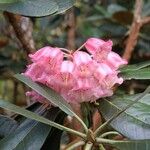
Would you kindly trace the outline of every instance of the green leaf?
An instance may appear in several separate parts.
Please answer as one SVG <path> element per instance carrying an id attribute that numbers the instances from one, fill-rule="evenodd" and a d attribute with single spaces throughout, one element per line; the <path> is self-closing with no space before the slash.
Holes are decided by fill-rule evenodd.
<path id="1" fill-rule="evenodd" d="M 131 139 L 149 139 L 150 137 L 150 111 L 149 113 L 150 107 L 150 94 L 147 94 L 141 99 L 124 112 L 117 117 L 117 118 L 113 120 L 110 124 L 113 128 L 125 136 Z M 107 120 L 112 117 L 112 114 L 115 114 L 123 109 L 137 98 L 140 95 L 133 95 L 131 96 L 127 95 L 121 96 L 114 96 L 109 100 L 105 100 L 101 101 L 99 107 L 99 111 L 102 113 L 103 117 Z"/>
<path id="2" fill-rule="evenodd" d="M 26 119 L 18 128 L 15 132 L 11 133 L 11 134 L 0 141 L 0 149 L 11 150 L 19 150 L 23 148 L 26 149 L 32 149 L 34 150 L 39 149 L 41 148 L 49 133 L 51 129 L 51 127 L 42 123 L 38 122 L 28 119 Z M 54 121 L 60 112 L 61 111 L 57 108 L 52 108 L 48 113 L 45 108 L 44 112 L 42 109 L 42 113 L 44 113 L 45 111 L 46 113 L 47 114 L 43 116 L 45 116 L 49 115 L 50 117 L 49 119 Z M 42 114 L 41 113 L 39 110 L 40 114 Z"/>
<path id="3" fill-rule="evenodd" d="M 146 68 L 133 71 L 123 72 L 125 73 L 120 73 L 120 76 L 123 77 L 124 80 L 138 79 L 143 80 L 150 79 L 150 67 Z"/>
<path id="4" fill-rule="evenodd" d="M 75 2 L 75 0 L 66 0 L 64 1 L 60 0 L 56 0 L 56 1 L 58 5 L 58 11 L 55 13 L 57 14 L 65 12 L 66 10 L 72 7 Z"/>
<path id="5" fill-rule="evenodd" d="M 0 4 L 13 3 L 20 1 L 21 0 L 0 0 Z"/>
<path id="6" fill-rule="evenodd" d="M 58 129 L 66 131 L 79 136 L 85 138 L 86 136 L 86 135 L 82 133 L 66 127 L 56 123 L 45 118 L 36 114 L 36 113 L 31 112 L 25 109 L 10 103 L 2 100 L 0 100 L 0 107 L 6 109 L 10 110 L 11 111 L 19 114 L 23 116 L 31 119 L 34 120 L 38 121 L 45 124 L 49 125 Z"/>
<path id="7" fill-rule="evenodd" d="M 21 81 L 27 85 L 35 91 L 44 97 L 56 106 L 58 106 L 58 107 L 69 115 L 72 116 L 74 116 L 74 113 L 70 105 L 66 102 L 65 101 L 60 95 L 53 90 L 45 86 L 37 84 L 27 77 L 24 77 L 26 76 L 20 74 L 16 74 L 15 77 L 16 78 Z"/>
<path id="8" fill-rule="evenodd" d="M 53 149 L 56 150 L 60 150 L 60 147 L 61 137 L 63 133 L 64 132 L 56 128 L 52 127 L 50 132 L 48 136 L 41 149 L 44 150 L 46 150 L 50 148 L 53 150 Z M 64 119 L 66 116 L 66 114 L 65 113 L 61 111 L 57 116 L 57 119 L 56 117 L 55 122 L 60 123 L 58 124 L 63 124 L 64 120 Z"/>
<path id="9" fill-rule="evenodd" d="M 100 141 L 98 142 L 103 143 L 107 145 L 107 144 L 116 148 L 120 150 L 149 150 L 150 148 L 150 140 L 130 140 L 132 141 L 126 140 L 119 141 L 115 140 L 110 140 L 98 138 L 97 137 L 97 141 Z"/>
<path id="10" fill-rule="evenodd" d="M 56 14 L 63 12 L 73 6 L 73 5 L 75 1 L 73 0 L 68 0 L 64 1 L 60 0 L 54 1 L 56 0 L 21 0 L 15 3 L 7 4 L 0 4 L 0 10 L 11 12 L 17 14 L 23 15 L 26 16 L 39 17 L 46 16 L 51 14 L 58 13 Z"/>
<path id="11" fill-rule="evenodd" d="M 138 140 L 136 141 L 123 141 L 115 142 L 113 145 L 119 149 L 122 150 L 149 150 L 150 148 L 150 140 Z"/>
<path id="12" fill-rule="evenodd" d="M 20 107 L 5 101 L 1 100 L 0 101 L 0 107 L 6 109 L 10 110 L 11 111 L 19 114 L 25 117 L 38 121 L 42 123 L 44 123 L 51 126 L 55 127 L 61 130 L 63 129 L 59 126 L 59 125 L 54 122 L 47 119 L 41 116 L 37 115 L 37 114 L 32 112 Z"/>
<path id="13" fill-rule="evenodd" d="M 19 14 L 27 16 L 36 16 L 34 17 L 44 16 L 55 13 L 58 9 L 58 7 L 57 3 L 53 0 L 33 0 L 35 1 L 31 0 L 24 0 L 16 3 L 8 4 L 0 4 L 0 10 L 11 12 L 17 14 Z"/>
<path id="14" fill-rule="evenodd" d="M 1 115 L 0 116 L 0 138 L 5 136 L 9 134 L 17 128 L 18 124 L 16 121 L 8 117 Z"/>
<path id="15" fill-rule="evenodd" d="M 144 68 L 150 66 L 150 61 L 145 61 L 147 62 L 144 62 L 132 65 L 128 65 L 121 68 L 120 69 L 121 73 L 126 72 L 132 71 L 136 71 Z"/>
<path id="16" fill-rule="evenodd" d="M 150 79 L 150 61 L 145 61 L 147 62 L 143 62 L 138 64 L 130 65 L 128 65 L 120 69 L 120 76 L 122 76 L 124 80 L 137 79 Z"/>

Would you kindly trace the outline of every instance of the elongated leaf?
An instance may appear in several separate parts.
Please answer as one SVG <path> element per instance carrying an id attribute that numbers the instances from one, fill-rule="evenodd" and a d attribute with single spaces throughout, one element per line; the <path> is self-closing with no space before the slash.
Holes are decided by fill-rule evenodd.
<path id="1" fill-rule="evenodd" d="M 17 128 L 18 124 L 15 120 L 12 119 L 2 115 L 0 115 L 0 137 L 3 137 L 9 134 Z"/>
<path id="2" fill-rule="evenodd" d="M 53 127 L 52 127 L 50 132 L 45 142 L 44 143 L 44 144 L 41 149 L 42 150 L 46 150 L 50 148 L 52 149 L 59 150 L 60 150 L 60 144 L 61 138 L 63 131 L 57 129 Z M 66 116 L 66 114 L 62 112 L 61 112 L 57 115 L 57 119 L 56 117 L 55 122 L 60 123 L 58 124 L 62 124 L 64 120 L 64 119 Z"/>
<path id="3" fill-rule="evenodd" d="M 0 100 L 0 107 L 6 109 L 7 109 L 11 111 L 19 114 L 25 117 L 35 120 L 48 125 L 55 127 L 61 130 L 63 130 L 60 125 L 56 124 L 56 123 L 45 118 L 36 114 L 36 113 L 31 112 L 25 109 L 10 103 L 2 100 Z"/>
<path id="4" fill-rule="evenodd" d="M 1 4 L 14 3 L 19 1 L 21 0 L 0 0 L 0 4 Z"/>
<path id="5" fill-rule="evenodd" d="M 105 143 L 103 144 L 107 143 L 107 144 L 117 148 L 119 150 L 149 150 L 150 148 L 150 140 L 134 140 L 128 141 L 128 140 L 126 141 L 122 140 L 124 141 L 109 140 L 106 141 L 101 143 Z"/>
<path id="6" fill-rule="evenodd" d="M 19 150 L 23 148 L 27 150 L 32 149 L 34 150 L 39 149 L 41 148 L 43 144 L 51 129 L 51 127 L 42 123 L 38 122 L 28 119 L 27 119 L 22 123 L 21 124 L 17 130 L 5 138 L 0 141 L 0 149 L 9 150 Z M 50 118 L 48 119 L 52 120 L 55 120 L 57 116 L 60 111 L 58 108 L 54 108 L 50 110 L 49 114 Z M 44 113 L 43 109 L 39 114 Z M 46 109 L 45 110 L 46 112 Z"/>
<path id="7" fill-rule="evenodd" d="M 67 113 L 68 115 L 73 116 L 75 115 L 70 105 L 66 102 L 65 102 L 61 96 L 53 90 L 42 85 L 40 85 L 34 82 L 30 79 L 26 77 L 25 76 L 20 74 L 16 74 L 15 77 L 16 78 L 24 83 L 34 90 L 41 95 L 47 99 L 56 106 L 57 106 L 63 111 Z"/>
<path id="8" fill-rule="evenodd" d="M 133 71 L 124 72 L 120 74 L 121 78 L 122 76 L 124 80 L 138 79 L 143 80 L 150 79 L 150 67 L 146 68 Z"/>
<path id="9" fill-rule="evenodd" d="M 150 139 L 150 98 L 150 94 L 147 94 L 139 101 L 124 112 L 110 123 L 112 127 L 125 136 L 131 139 Z M 131 96 L 127 95 L 123 95 L 125 96 L 115 96 L 108 100 L 101 101 L 99 106 L 99 110 L 102 114 L 106 120 L 112 117 L 112 115 L 126 107 L 129 104 L 136 99 L 138 95 Z"/>
<path id="10" fill-rule="evenodd" d="M 137 64 L 124 66 L 123 68 L 120 68 L 120 70 L 122 73 L 125 72 L 132 71 L 136 71 L 144 68 L 150 66 L 150 61 L 146 61 L 146 62 L 139 63 Z"/>
<path id="11" fill-rule="evenodd" d="M 45 16 L 56 13 L 60 13 L 68 9 L 74 4 L 74 0 L 65 0 L 67 1 L 57 0 L 58 1 L 54 0 L 21 0 L 15 3 L 7 4 L 0 4 L 0 10 L 11 12 L 17 14 L 19 14 L 27 16 L 40 17 Z"/>
<path id="12" fill-rule="evenodd" d="M 113 145 L 119 149 L 122 150 L 149 150 L 150 148 L 150 140 L 138 140 L 140 141 L 136 140 L 138 141 L 125 141 L 115 142 Z"/>

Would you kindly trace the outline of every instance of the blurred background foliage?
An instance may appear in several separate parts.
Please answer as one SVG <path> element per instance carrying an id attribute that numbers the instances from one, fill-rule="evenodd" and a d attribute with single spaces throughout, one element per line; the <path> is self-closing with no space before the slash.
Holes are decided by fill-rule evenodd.
<path id="1" fill-rule="evenodd" d="M 33 48 L 31 51 L 27 51 L 22 45 L 16 36 L 14 31 L 10 23 L 10 21 L 2 11 L 0 14 L 0 98 L 10 100 L 18 105 L 26 105 L 28 101 L 24 95 L 26 88 L 25 86 L 15 80 L 12 75 L 16 73 L 23 72 L 28 64 L 27 54 L 34 51 L 34 49 L 38 49 L 47 45 L 69 48 L 74 50 L 79 47 L 90 37 L 97 37 L 105 39 L 112 39 L 114 44 L 112 49 L 121 55 L 123 55 L 127 39 L 133 18 L 133 13 L 135 1 L 133 0 L 77 0 L 74 7 L 62 14 L 57 14 L 40 18 L 29 17 L 31 18 L 21 17 L 22 21 L 21 28 L 25 29 L 25 33 L 28 39 L 34 40 Z M 142 28 L 139 33 L 138 42 L 134 50 L 130 63 L 135 63 L 144 61 L 149 60 L 150 56 L 150 28 L 149 24 L 145 24 Z M 129 83 L 127 82 L 124 87 L 126 89 L 126 93 L 128 92 L 133 93 L 135 87 L 140 90 L 146 87 L 147 82 L 143 81 L 137 82 L 133 81 Z M 150 0 L 145 0 L 143 6 L 142 16 L 150 16 Z M 26 30 L 26 26 L 30 26 L 30 29 Z"/>

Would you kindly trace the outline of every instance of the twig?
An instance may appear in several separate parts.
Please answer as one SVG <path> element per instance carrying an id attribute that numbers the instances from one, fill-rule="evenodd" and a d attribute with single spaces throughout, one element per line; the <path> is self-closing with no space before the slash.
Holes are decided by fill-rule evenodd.
<path id="1" fill-rule="evenodd" d="M 127 40 L 126 46 L 125 49 L 123 56 L 123 58 L 127 60 L 128 61 L 130 61 L 133 51 L 137 43 L 139 33 L 142 26 L 148 23 L 150 23 L 150 17 L 146 17 L 142 18 L 141 12 L 142 13 L 143 0 L 136 0 L 135 6 L 134 15 L 133 21 L 129 32 L 130 34 Z"/>
<path id="2" fill-rule="evenodd" d="M 144 25 L 150 23 L 150 16 L 143 18 L 141 22 L 143 26 Z"/>
<path id="3" fill-rule="evenodd" d="M 72 150 L 76 148 L 77 150 L 77 148 L 80 149 L 78 148 L 85 144 L 85 142 L 80 140 L 76 140 L 74 141 L 73 141 L 66 146 L 64 150 Z"/>
<path id="4" fill-rule="evenodd" d="M 127 45 L 126 43 L 125 51 L 123 57 L 125 59 L 129 61 L 130 59 L 135 46 L 137 43 L 138 36 L 141 26 L 141 18 L 142 4 L 142 0 L 136 0 L 135 7 L 134 16 L 132 24 L 130 30 L 130 34 L 127 40 Z"/>

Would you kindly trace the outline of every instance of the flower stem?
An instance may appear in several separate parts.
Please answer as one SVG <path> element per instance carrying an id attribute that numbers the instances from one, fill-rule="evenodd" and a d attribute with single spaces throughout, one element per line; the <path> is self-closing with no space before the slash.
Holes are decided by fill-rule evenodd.
<path id="1" fill-rule="evenodd" d="M 115 143 L 116 141 L 102 138 L 96 138 L 96 142 L 102 144 L 102 143 L 105 144 L 110 144 L 111 145 Z"/>
<path id="2" fill-rule="evenodd" d="M 102 144 L 99 145 L 99 150 L 106 150 Z"/>
<path id="3" fill-rule="evenodd" d="M 85 43 L 79 47 L 76 51 L 79 51 L 80 50 L 84 47 Z"/>
<path id="4" fill-rule="evenodd" d="M 74 143 L 69 146 L 66 146 L 68 147 L 63 150 L 73 150 L 80 146 L 84 145 L 86 143 L 84 141 L 81 141 Z"/>
<path id="5" fill-rule="evenodd" d="M 67 49 L 63 48 L 60 48 L 61 50 L 70 54 L 71 54 L 71 51 Z"/>
<path id="6" fill-rule="evenodd" d="M 101 135 L 100 138 L 103 138 L 109 135 L 120 135 L 118 132 L 114 131 L 110 131 L 108 132 L 107 132 Z"/>
<path id="7" fill-rule="evenodd" d="M 93 146 L 93 143 L 86 143 L 84 147 L 84 150 L 91 150 Z"/>
<path id="8" fill-rule="evenodd" d="M 74 114 L 74 117 L 80 122 L 84 129 L 86 133 L 88 133 L 88 129 L 86 125 L 81 119 L 78 115 Z"/>
<path id="9" fill-rule="evenodd" d="M 54 127 L 67 132 L 71 133 L 80 137 L 86 140 L 86 134 L 79 132 L 70 128 L 68 128 L 62 125 L 55 123 L 53 124 L 55 124 Z"/>

